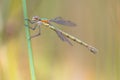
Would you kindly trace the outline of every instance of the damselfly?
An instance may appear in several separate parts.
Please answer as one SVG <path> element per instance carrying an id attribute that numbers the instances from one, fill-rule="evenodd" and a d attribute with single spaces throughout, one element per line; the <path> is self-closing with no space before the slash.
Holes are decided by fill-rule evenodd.
<path id="1" fill-rule="evenodd" d="M 38 27 L 39 30 L 38 33 L 30 37 L 32 38 L 36 37 L 40 35 L 40 26 L 43 25 L 51 29 L 56 32 L 59 37 L 61 40 L 66 42 L 70 44 L 71 46 L 72 44 L 68 39 L 68 38 L 84 46 L 90 50 L 91 52 L 95 54 L 95 52 L 96 54 L 98 50 L 94 47 L 93 47 L 82 41 L 73 36 L 72 36 L 67 33 L 66 33 L 59 29 L 53 26 L 51 23 L 52 22 L 63 25 L 68 26 L 76 26 L 76 24 L 68 20 L 65 20 L 61 17 L 57 17 L 53 19 L 41 18 L 38 17 L 40 16 L 34 16 L 34 18 L 33 16 L 31 20 L 29 19 L 24 19 L 27 20 L 32 24 L 35 24 L 35 26 L 31 27 L 30 25 L 29 28 L 33 30 L 34 30 Z"/>

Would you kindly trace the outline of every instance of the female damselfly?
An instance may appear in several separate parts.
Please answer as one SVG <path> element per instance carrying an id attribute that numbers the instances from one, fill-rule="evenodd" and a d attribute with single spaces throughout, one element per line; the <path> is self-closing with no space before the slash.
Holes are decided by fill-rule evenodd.
<path id="1" fill-rule="evenodd" d="M 51 23 L 52 22 L 63 25 L 68 26 L 76 26 L 76 24 L 68 20 L 65 20 L 61 17 L 57 17 L 53 19 L 41 18 L 38 17 L 40 16 L 34 16 L 34 18 L 33 16 L 31 20 L 29 19 L 24 19 L 27 20 L 32 24 L 35 24 L 35 26 L 31 27 L 29 26 L 30 29 L 34 30 L 38 27 L 39 30 L 38 33 L 30 37 L 32 38 L 36 37 L 40 35 L 40 27 L 42 24 L 56 32 L 59 37 L 61 40 L 66 42 L 70 44 L 71 45 L 73 44 L 66 38 L 68 38 L 84 46 L 90 50 L 91 52 L 95 54 L 95 52 L 96 54 L 98 50 L 94 47 L 93 47 L 82 41 L 75 37 L 70 35 L 67 33 L 66 33 L 59 29 L 53 26 Z"/>

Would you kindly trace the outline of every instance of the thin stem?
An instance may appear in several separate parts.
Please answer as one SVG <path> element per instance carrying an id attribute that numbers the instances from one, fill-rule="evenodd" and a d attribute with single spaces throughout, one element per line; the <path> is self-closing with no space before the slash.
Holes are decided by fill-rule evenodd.
<path id="1" fill-rule="evenodd" d="M 31 44 L 30 35 L 29 27 L 27 27 L 25 28 L 27 40 L 28 46 L 28 50 L 29 60 L 30 70 L 31 76 L 31 80 L 36 80 L 34 66 L 34 64 L 32 52 L 32 48 Z M 26 0 L 22 0 L 22 4 L 23 8 L 24 19 L 28 19 L 27 13 Z M 27 20 L 23 21 L 25 22 L 25 26 L 29 25 L 28 24 L 28 21 Z"/>

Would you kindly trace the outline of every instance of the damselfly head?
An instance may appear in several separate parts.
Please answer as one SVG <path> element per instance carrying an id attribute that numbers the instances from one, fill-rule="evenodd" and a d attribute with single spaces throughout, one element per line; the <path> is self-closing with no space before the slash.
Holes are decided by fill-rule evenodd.
<path id="1" fill-rule="evenodd" d="M 39 21 L 40 17 L 39 19 L 39 16 L 33 16 L 32 19 L 32 21 Z"/>

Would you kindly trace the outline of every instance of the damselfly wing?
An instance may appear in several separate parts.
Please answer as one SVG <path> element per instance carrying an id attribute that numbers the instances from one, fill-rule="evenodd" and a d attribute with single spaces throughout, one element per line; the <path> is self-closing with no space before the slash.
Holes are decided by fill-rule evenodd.
<path id="1" fill-rule="evenodd" d="M 48 20 L 51 22 L 55 22 L 55 23 L 67 26 L 76 26 L 76 24 L 68 20 L 65 20 L 61 17 L 57 17 L 53 19 Z"/>
<path id="2" fill-rule="evenodd" d="M 60 31 L 56 29 L 55 31 L 60 39 L 63 41 L 64 41 L 70 44 L 71 45 L 73 44 L 66 38 L 67 37 L 63 35 Z"/>

